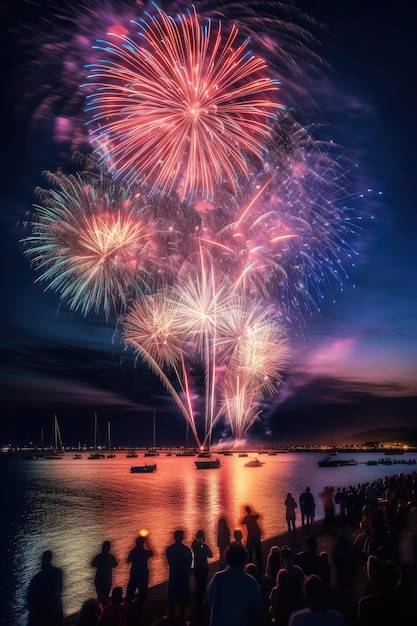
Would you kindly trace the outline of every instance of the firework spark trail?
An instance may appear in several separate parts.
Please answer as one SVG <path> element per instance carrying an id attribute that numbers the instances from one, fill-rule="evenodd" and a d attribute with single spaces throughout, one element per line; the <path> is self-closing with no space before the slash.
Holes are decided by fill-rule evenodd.
<path id="1" fill-rule="evenodd" d="M 123 338 L 125 345 L 134 349 L 137 358 L 140 356 L 156 374 L 169 392 L 180 409 L 190 426 L 197 442 L 199 442 L 199 438 L 196 428 L 190 394 L 187 369 L 184 362 L 185 342 L 184 334 L 179 320 L 177 304 L 167 291 L 162 291 L 152 295 L 144 296 L 135 302 L 124 320 Z M 186 399 L 185 405 L 166 373 L 164 367 L 175 372 L 176 378 Z"/>
<path id="2" fill-rule="evenodd" d="M 265 75 L 266 65 L 265 60 L 250 53 L 247 40 L 238 44 L 238 32 L 235 27 L 225 39 L 220 22 L 215 30 L 210 22 L 203 26 L 196 11 L 181 15 L 175 20 L 159 9 L 157 17 L 149 16 L 138 25 L 143 31 L 140 45 L 124 36 L 100 44 L 106 60 L 90 67 L 90 83 L 96 92 L 88 96 L 90 113 L 95 126 L 93 133 L 105 147 L 103 157 L 116 175 L 132 181 L 150 181 L 153 190 L 165 194 L 180 186 L 185 196 L 198 194 L 212 198 L 215 186 L 226 180 L 233 190 L 237 188 L 239 174 L 250 174 L 246 154 L 260 161 L 265 141 L 270 132 L 269 118 L 275 116 L 280 105 L 276 99 L 277 83 Z"/>
<path id="3" fill-rule="evenodd" d="M 194 273 L 188 272 L 171 288 L 154 295 L 145 296 L 133 306 L 125 318 L 124 342 L 127 347 L 132 347 L 158 376 L 169 391 L 191 426 L 198 442 L 209 446 L 214 426 L 221 417 L 226 416 L 235 435 L 243 436 L 256 418 L 256 411 L 262 398 L 275 392 L 280 379 L 280 373 L 288 361 L 288 346 L 286 336 L 274 313 L 272 306 L 264 306 L 258 301 L 242 295 L 238 297 L 233 290 L 227 276 L 220 276 L 216 281 L 211 271 L 206 251 L 198 256 L 200 265 Z M 196 416 L 193 410 L 190 392 L 190 372 L 200 365 L 204 373 L 205 404 L 204 409 L 204 431 L 201 437 L 197 434 Z M 174 372 L 185 399 L 185 405 L 165 373 L 167 367 Z M 216 394 L 216 388 L 220 389 L 220 394 Z"/>

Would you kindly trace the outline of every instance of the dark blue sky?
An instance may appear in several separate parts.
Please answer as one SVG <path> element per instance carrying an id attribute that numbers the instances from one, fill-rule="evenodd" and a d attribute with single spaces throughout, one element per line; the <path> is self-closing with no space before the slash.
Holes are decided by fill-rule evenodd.
<path id="1" fill-rule="evenodd" d="M 329 437 L 330 428 L 335 438 L 377 427 L 417 425 L 417 268 L 416 251 L 417 213 L 415 209 L 416 130 L 415 107 L 417 57 L 411 4 L 405 0 L 394 3 L 360 0 L 341 2 L 311 0 L 305 4 L 312 15 L 327 27 L 320 31 L 320 55 L 330 66 L 323 77 L 313 76 L 311 86 L 328 136 L 343 145 L 350 160 L 358 166 L 352 169 L 350 193 L 366 192 L 362 205 L 363 225 L 357 244 L 360 255 L 343 292 L 323 303 L 321 314 L 308 319 L 303 339 L 293 343 L 293 358 L 281 390 L 252 432 L 255 437 L 272 435 L 278 441 L 311 441 Z M 31 77 L 23 61 L 27 53 L 31 20 L 33 40 L 32 58 L 36 58 L 37 42 L 46 40 L 32 8 L 22 1 L 12 8 L 3 10 L 8 29 L 2 43 L 4 97 L 2 103 L 3 139 L 0 203 L 2 226 L 1 292 L 2 298 L 0 443 L 39 440 L 41 425 L 47 432 L 56 413 L 66 442 L 92 441 L 94 411 L 98 412 L 104 437 L 106 419 L 111 419 L 115 443 L 133 439 L 136 444 L 152 444 L 152 412 L 158 413 L 158 437 L 161 444 L 174 440 L 185 443 L 185 423 L 167 394 L 146 368 L 134 368 L 131 355 L 125 353 L 114 335 L 114 323 L 95 316 L 86 319 L 60 306 L 57 294 L 44 293 L 18 242 L 26 234 L 22 225 L 35 200 L 33 190 L 38 185 L 45 185 L 40 172 L 58 167 L 65 147 L 51 137 L 55 112 L 51 108 L 39 123 L 34 113 L 54 78 L 44 76 L 44 90 L 39 83 L 43 68 L 42 63 Z"/>

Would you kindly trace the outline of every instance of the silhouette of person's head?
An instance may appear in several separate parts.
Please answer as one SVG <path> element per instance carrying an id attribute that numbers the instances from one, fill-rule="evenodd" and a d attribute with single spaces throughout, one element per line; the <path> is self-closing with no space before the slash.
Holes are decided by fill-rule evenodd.
<path id="1" fill-rule="evenodd" d="M 234 539 L 236 542 L 241 543 L 243 538 L 243 534 L 241 530 L 239 529 L 235 529 L 233 533 Z"/>
<path id="2" fill-rule="evenodd" d="M 110 550 L 111 546 L 110 541 L 107 540 L 103 542 L 102 547 L 102 551 L 103 553 L 107 553 L 111 551 Z"/>
<path id="3" fill-rule="evenodd" d="M 204 542 L 205 540 L 205 535 L 203 530 L 198 530 L 196 534 L 196 539 Z"/>
<path id="4" fill-rule="evenodd" d="M 243 569 L 248 559 L 248 553 L 246 549 L 243 545 L 236 543 L 231 543 L 226 549 L 225 554 L 225 558 L 228 565 L 236 567 Z"/>
<path id="5" fill-rule="evenodd" d="M 306 491 L 308 494 L 311 490 L 309 486 L 306 487 Z"/>
<path id="6" fill-rule="evenodd" d="M 180 543 L 183 541 L 184 537 L 184 531 L 182 530 L 176 530 L 174 533 L 174 538 L 175 542 Z"/>
<path id="7" fill-rule="evenodd" d="M 245 510 L 247 514 L 251 514 L 252 510 L 250 506 L 245 506 Z"/>
<path id="8" fill-rule="evenodd" d="M 123 603 L 123 591 L 122 587 L 114 587 L 112 591 L 112 595 L 111 597 L 112 603 L 119 604 Z"/>
<path id="9" fill-rule="evenodd" d="M 393 562 L 377 558 L 375 555 L 369 555 L 367 563 L 367 572 L 368 578 L 377 593 L 383 595 L 389 595 L 397 589 L 401 582 L 401 571 L 397 564 Z"/>
<path id="10" fill-rule="evenodd" d="M 277 573 L 276 580 L 276 586 L 280 588 L 282 592 L 284 592 L 289 591 L 291 583 L 292 578 L 288 571 L 284 568 L 281 568 Z"/>
<path id="11" fill-rule="evenodd" d="M 94 626 L 99 624 L 102 613 L 102 608 L 100 603 L 94 598 L 90 598 L 85 600 L 81 607 L 78 618 L 77 626 Z"/>
<path id="12" fill-rule="evenodd" d="M 225 528 L 227 528 L 227 521 L 225 517 L 223 516 L 221 517 L 220 517 L 218 522 L 218 526 L 224 529 Z"/>
<path id="13" fill-rule="evenodd" d="M 288 492 L 287 495 L 288 498 L 292 497 L 292 496 L 291 492 Z"/>
<path id="14" fill-rule="evenodd" d="M 141 548 L 142 548 L 145 542 L 145 537 L 143 536 L 138 536 L 136 540 L 136 547 Z"/>
<path id="15" fill-rule="evenodd" d="M 41 563 L 41 568 L 43 569 L 47 568 L 51 566 L 52 558 L 52 552 L 49 550 L 43 551 Z"/>
<path id="16" fill-rule="evenodd" d="M 245 572 L 250 575 L 254 578 L 260 583 L 260 579 L 258 570 L 256 564 L 255 564 L 251 562 L 245 565 Z"/>
<path id="17" fill-rule="evenodd" d="M 321 578 L 313 574 L 306 577 L 304 581 L 303 588 L 304 597 L 306 606 L 314 612 L 323 612 L 329 608 L 329 601 L 330 601 L 328 588 Z"/>
<path id="18" fill-rule="evenodd" d="M 281 547 L 281 559 L 282 567 L 284 568 L 288 568 L 292 563 L 294 558 L 294 554 L 290 546 L 286 545 L 285 545 Z"/>

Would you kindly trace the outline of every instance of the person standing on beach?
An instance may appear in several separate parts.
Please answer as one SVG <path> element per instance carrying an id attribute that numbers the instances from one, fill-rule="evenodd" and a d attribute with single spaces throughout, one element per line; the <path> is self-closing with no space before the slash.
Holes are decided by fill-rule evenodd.
<path id="1" fill-rule="evenodd" d="M 206 590 L 209 572 L 208 559 L 213 556 L 212 551 L 205 541 L 205 535 L 203 529 L 196 532 L 196 536 L 191 546 L 193 554 L 193 570 L 195 582 L 196 594 L 196 600 L 197 608 L 200 612 L 203 608 L 204 595 Z"/>
<path id="2" fill-rule="evenodd" d="M 253 577 L 245 572 L 244 568 L 248 558 L 248 553 L 244 546 L 233 541 L 226 550 L 225 555 L 227 566 L 224 570 L 216 572 L 209 583 L 204 600 L 209 613 L 209 626 L 249 626 L 255 624 L 262 624 L 262 598 L 259 585 Z"/>
<path id="3" fill-rule="evenodd" d="M 174 531 L 174 543 L 166 549 L 166 556 L 169 567 L 169 571 L 167 595 L 168 611 L 168 619 L 167 626 L 185 626 L 186 607 L 189 593 L 189 583 L 191 574 L 192 560 L 192 554 L 191 549 L 183 544 L 184 533 L 182 529 Z M 175 619 L 176 610 L 178 610 L 178 620 Z"/>
<path id="4" fill-rule="evenodd" d="M 63 610 L 62 599 L 63 579 L 62 570 L 52 565 L 52 552 L 48 550 L 42 553 L 41 570 L 32 579 L 29 586 L 26 598 L 27 607 L 29 612 L 28 626 L 62 626 L 63 622 Z"/>
<path id="5" fill-rule="evenodd" d="M 290 538 L 293 534 L 294 539 L 295 537 L 295 530 L 296 512 L 297 504 L 294 498 L 290 492 L 288 492 L 285 502 L 286 515 L 286 519 L 288 527 L 288 532 Z"/>
<path id="6" fill-rule="evenodd" d="M 323 490 L 319 495 L 322 501 L 323 506 L 324 510 L 324 533 L 331 533 L 333 530 L 334 521 L 335 517 L 335 505 L 333 496 L 334 492 L 334 488 L 332 487 L 325 486 Z"/>
<path id="7" fill-rule="evenodd" d="M 263 572 L 263 565 L 261 539 L 262 532 L 258 522 L 259 514 L 253 512 L 250 506 L 246 506 L 245 509 L 246 513 L 245 517 L 241 520 L 241 524 L 247 526 L 247 533 L 246 548 L 249 556 L 249 560 L 253 561 L 253 555 L 255 555 L 255 561 L 258 571 L 259 572 Z"/>
<path id="8" fill-rule="evenodd" d="M 302 492 L 299 498 L 301 517 L 302 530 L 303 534 L 307 533 L 308 534 L 312 533 L 315 514 L 315 501 L 313 496 L 311 492 L 311 488 L 307 486 L 304 492 Z"/>
<path id="9" fill-rule="evenodd" d="M 135 547 L 128 553 L 127 562 L 131 564 L 130 577 L 127 585 L 126 600 L 129 603 L 133 602 L 136 591 L 138 591 L 138 595 L 140 608 L 143 608 L 147 598 L 149 581 L 149 574 L 148 561 L 153 555 L 153 551 L 150 547 L 146 535 L 139 535 L 136 540 Z"/>
<path id="10" fill-rule="evenodd" d="M 112 572 L 113 568 L 117 567 L 118 563 L 114 556 L 110 552 L 111 546 L 110 541 L 104 541 L 102 545 L 102 549 L 100 553 L 94 557 L 91 563 L 92 567 L 96 568 L 96 573 L 94 581 L 97 593 L 98 600 L 103 606 L 107 603 L 112 585 Z"/>
<path id="11" fill-rule="evenodd" d="M 225 561 L 224 554 L 226 549 L 230 543 L 230 535 L 231 537 L 230 529 L 226 520 L 224 516 L 221 516 L 218 521 L 217 534 L 217 546 L 219 550 L 219 569 L 223 569 L 225 566 Z"/>

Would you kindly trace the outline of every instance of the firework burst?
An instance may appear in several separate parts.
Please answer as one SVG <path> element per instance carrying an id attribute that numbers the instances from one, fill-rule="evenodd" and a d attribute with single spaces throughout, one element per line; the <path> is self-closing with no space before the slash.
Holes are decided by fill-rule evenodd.
<path id="1" fill-rule="evenodd" d="M 54 186 L 47 190 L 37 190 L 43 201 L 43 205 L 36 205 L 37 212 L 35 221 L 31 223 L 33 234 L 25 239 L 26 254 L 41 274 L 37 280 L 47 282 L 47 288 L 58 292 L 62 300 L 68 303 L 70 309 L 86 315 L 93 309 L 98 312 L 102 307 L 106 315 L 126 309 L 130 298 L 139 291 L 148 289 L 152 256 L 150 252 L 153 230 L 144 206 L 137 203 L 132 191 L 121 185 L 89 173 L 70 175 L 46 173 L 48 180 Z"/>
<path id="2" fill-rule="evenodd" d="M 277 83 L 267 77 L 265 60 L 250 53 L 248 40 L 239 44 L 238 31 L 234 26 L 229 35 L 224 38 L 221 23 L 215 26 L 210 22 L 203 24 L 195 10 L 179 16 L 176 20 L 159 9 L 157 17 L 149 17 L 138 24 L 142 36 L 140 44 L 125 36 L 103 43 L 102 48 L 106 60 L 90 68 L 90 76 L 95 92 L 89 99 L 89 109 L 106 165 L 116 174 L 137 182 L 150 181 L 152 189 L 165 194 L 180 187 L 183 195 L 198 194 L 212 198 L 215 185 L 226 182 L 233 190 L 237 188 L 238 174 L 249 175 L 247 155 L 261 160 L 264 143 L 269 134 L 269 118 L 274 117 L 279 106 L 276 97 Z"/>

